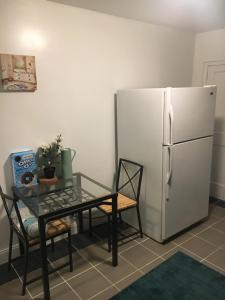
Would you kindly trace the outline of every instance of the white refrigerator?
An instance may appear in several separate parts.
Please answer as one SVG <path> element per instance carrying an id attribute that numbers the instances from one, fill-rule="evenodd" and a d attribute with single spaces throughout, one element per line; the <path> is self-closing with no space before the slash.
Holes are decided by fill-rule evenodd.
<path id="1" fill-rule="evenodd" d="M 139 162 L 144 165 L 144 172 L 140 200 L 140 209 L 143 228 L 143 232 L 158 241 L 162 242 L 184 229 L 208 216 L 211 162 L 214 127 L 214 117 L 216 94 L 216 86 L 209 86 L 205 87 L 181 88 L 166 88 L 121 90 L 117 92 L 116 109 L 116 124 L 117 156 Z M 134 210 L 130 210 L 124 218 L 127 222 L 136 227 L 138 221 Z"/>

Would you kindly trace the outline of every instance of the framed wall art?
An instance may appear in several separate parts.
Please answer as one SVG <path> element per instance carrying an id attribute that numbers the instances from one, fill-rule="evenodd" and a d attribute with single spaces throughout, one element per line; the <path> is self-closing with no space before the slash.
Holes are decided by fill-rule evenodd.
<path id="1" fill-rule="evenodd" d="M 37 88 L 36 72 L 35 63 L 35 57 L 33 56 L 18 55 L 4 54 L 0 54 L 0 87 L 1 91 L 9 92 L 8 91 L 14 92 L 23 91 L 21 92 L 30 91 L 35 91 Z"/>

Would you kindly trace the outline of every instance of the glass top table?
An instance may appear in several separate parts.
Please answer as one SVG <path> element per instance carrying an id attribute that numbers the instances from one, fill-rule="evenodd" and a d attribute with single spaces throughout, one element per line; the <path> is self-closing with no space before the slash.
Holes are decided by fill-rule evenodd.
<path id="1" fill-rule="evenodd" d="M 82 232 L 83 230 L 82 211 L 98 206 L 104 203 L 112 206 L 112 228 L 111 232 L 112 244 L 112 265 L 116 266 L 118 261 L 117 248 L 117 236 L 116 232 L 117 222 L 117 193 L 112 189 L 106 186 L 84 174 L 78 172 L 78 173 L 73 174 L 73 178 L 69 180 L 60 179 L 55 183 L 50 185 L 46 184 L 40 184 L 29 187 L 12 187 L 15 198 L 22 201 L 38 219 L 40 239 L 41 256 L 42 266 L 42 277 L 44 293 L 44 299 L 46 300 L 50 299 L 47 256 L 45 229 L 46 225 L 49 221 L 77 213 L 79 218 L 79 231 Z M 112 199 L 112 201 L 107 202 L 108 199 Z"/>
<path id="2" fill-rule="evenodd" d="M 72 179 L 64 180 L 60 179 L 54 184 L 40 184 L 29 187 L 13 187 L 13 191 L 17 198 L 21 199 L 24 203 L 31 211 L 36 217 L 44 215 L 51 215 L 60 210 L 73 207 L 77 208 L 92 204 L 95 200 L 113 193 L 113 190 L 89 177 L 84 174 L 80 173 L 74 173 Z"/>

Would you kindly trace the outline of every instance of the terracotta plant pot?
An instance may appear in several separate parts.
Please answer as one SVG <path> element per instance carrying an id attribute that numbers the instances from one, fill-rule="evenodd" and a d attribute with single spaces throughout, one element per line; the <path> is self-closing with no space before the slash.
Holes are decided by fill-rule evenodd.
<path id="1" fill-rule="evenodd" d="M 46 167 L 43 169 L 45 178 L 51 179 L 49 178 L 54 178 L 55 172 L 55 167 L 51 166 L 47 167 Z"/>

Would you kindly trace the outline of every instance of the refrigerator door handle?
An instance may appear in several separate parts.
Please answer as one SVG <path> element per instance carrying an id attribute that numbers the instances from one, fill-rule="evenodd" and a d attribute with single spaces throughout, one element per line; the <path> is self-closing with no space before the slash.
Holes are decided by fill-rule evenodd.
<path id="1" fill-rule="evenodd" d="M 171 184 L 172 172 L 172 147 L 169 146 L 168 148 L 169 160 L 169 170 L 167 174 L 167 184 L 169 185 Z"/>
<path id="2" fill-rule="evenodd" d="M 170 146 L 166 149 L 168 149 L 168 157 L 169 155 L 168 163 L 169 163 L 167 175 L 166 180 L 166 201 L 169 201 L 169 195 L 171 183 L 172 175 L 172 147 Z"/>
<path id="3" fill-rule="evenodd" d="M 174 128 L 173 130 L 174 124 L 174 117 L 172 104 L 170 102 L 169 108 L 169 112 L 170 128 L 170 145 L 173 145 L 173 134 Z"/>

